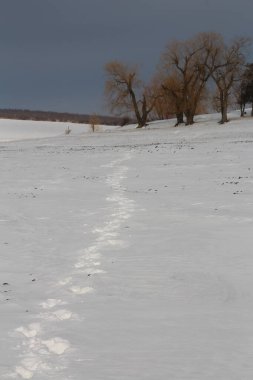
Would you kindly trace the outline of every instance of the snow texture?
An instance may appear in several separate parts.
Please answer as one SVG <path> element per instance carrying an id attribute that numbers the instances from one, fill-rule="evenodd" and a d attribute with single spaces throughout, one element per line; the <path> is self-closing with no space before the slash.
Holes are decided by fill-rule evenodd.
<path id="1" fill-rule="evenodd" d="M 100 132 L 90 134 L 88 126 L 70 126 L 74 133 L 65 136 L 66 124 L 0 120 L 1 189 L 0 228 L 1 261 L 0 270 L 0 346 L 1 350 L 0 379 L 67 380 L 114 380 L 165 380 L 251 380 L 253 375 L 253 275 L 252 236 L 253 218 L 253 120 L 249 118 L 241 119 L 234 113 L 229 124 L 223 126 L 217 125 L 218 115 L 199 116 L 196 126 L 173 128 L 173 121 L 157 122 L 140 131 L 131 126 L 123 128 L 101 126 Z"/>

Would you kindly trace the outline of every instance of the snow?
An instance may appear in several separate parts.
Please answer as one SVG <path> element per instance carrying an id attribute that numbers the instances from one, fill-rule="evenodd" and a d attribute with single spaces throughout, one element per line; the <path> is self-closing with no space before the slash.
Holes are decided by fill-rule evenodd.
<path id="1" fill-rule="evenodd" d="M 16 141 L 21 140 L 39 138 L 43 138 L 61 136 L 66 134 L 69 128 L 71 135 L 81 135 L 91 131 L 90 125 L 86 124 L 71 123 L 63 122 L 31 121 L 22 120 L 0 119 L 0 142 Z M 100 125 L 95 128 L 100 132 L 109 132 L 120 127 L 116 127 Z"/>
<path id="2" fill-rule="evenodd" d="M 122 128 L 101 126 L 99 132 L 91 133 L 87 125 L 70 125 L 71 135 L 65 135 L 66 124 L 0 120 L 1 187 L 0 228 L 1 257 L 0 262 L 0 346 L 1 352 L 0 379 L 69 380 L 111 380 L 115 379 L 162 380 L 166 379 L 181 380 L 251 380 L 253 373 L 253 281 L 252 230 L 253 224 L 252 173 L 253 118 L 240 119 L 234 112 L 231 122 L 223 126 L 217 125 L 218 115 L 199 116 L 194 126 L 173 128 L 173 121 L 155 122 L 140 131 L 132 126 Z"/>

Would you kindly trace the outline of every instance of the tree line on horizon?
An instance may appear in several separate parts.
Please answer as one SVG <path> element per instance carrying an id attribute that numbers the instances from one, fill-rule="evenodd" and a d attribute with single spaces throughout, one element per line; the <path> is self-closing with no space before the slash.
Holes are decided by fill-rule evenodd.
<path id="1" fill-rule="evenodd" d="M 134 121 L 127 117 L 106 116 L 94 114 L 82 114 L 63 112 L 46 111 L 19 109 L 0 109 L 0 118 L 5 119 L 13 119 L 24 120 L 41 121 L 64 122 L 71 123 L 88 124 L 92 125 L 96 124 L 113 125 L 119 125 L 123 126 Z"/>
<path id="2" fill-rule="evenodd" d="M 241 116 L 245 115 L 245 106 L 249 103 L 253 104 L 253 63 L 247 62 L 251 40 L 245 37 L 237 37 L 227 44 L 221 34 L 210 32 L 203 32 L 196 35 L 192 38 L 185 40 L 176 40 L 169 42 L 162 53 L 155 73 L 148 83 L 144 83 L 141 79 L 138 65 L 131 65 L 116 60 L 108 62 L 105 66 L 106 81 L 105 86 L 105 94 L 107 103 L 111 112 L 120 115 L 135 116 L 137 123 L 137 127 L 144 127 L 149 120 L 166 119 L 173 115 L 177 118 L 176 125 L 183 123 L 187 125 L 193 125 L 195 115 L 211 111 L 210 107 L 221 114 L 220 124 L 228 123 L 228 110 L 233 104 L 241 108 Z"/>

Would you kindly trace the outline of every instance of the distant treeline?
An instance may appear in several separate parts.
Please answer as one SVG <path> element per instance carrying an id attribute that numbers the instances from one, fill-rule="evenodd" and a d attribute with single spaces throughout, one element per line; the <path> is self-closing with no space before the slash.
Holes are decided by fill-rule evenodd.
<path id="1" fill-rule="evenodd" d="M 48 111 L 34 111 L 30 110 L 8 109 L 0 109 L 0 119 L 9 119 L 26 120 L 43 121 L 62 122 L 90 124 L 90 120 L 94 117 L 94 115 L 82 114 L 68 113 L 64 113 Z M 130 123 L 133 123 L 134 121 L 127 117 L 121 118 L 123 117 L 106 116 L 96 115 L 96 117 L 99 121 L 100 124 L 109 125 L 119 125 L 123 126 Z"/>

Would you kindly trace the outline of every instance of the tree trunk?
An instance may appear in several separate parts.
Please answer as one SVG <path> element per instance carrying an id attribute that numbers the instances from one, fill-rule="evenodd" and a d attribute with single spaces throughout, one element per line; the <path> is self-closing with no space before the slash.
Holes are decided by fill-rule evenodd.
<path id="1" fill-rule="evenodd" d="M 194 113 L 193 115 L 191 111 L 187 111 L 186 113 L 185 111 L 186 121 L 185 125 L 187 125 L 185 126 L 192 125 L 194 124 Z"/>
<path id="2" fill-rule="evenodd" d="M 147 125 L 146 120 L 145 122 L 142 118 L 140 122 L 138 122 L 137 128 L 142 128 L 146 126 Z"/>
<path id="3" fill-rule="evenodd" d="M 184 116 L 183 112 L 178 113 L 176 115 L 177 121 L 175 125 L 175 127 L 179 125 L 184 123 Z"/>
<path id="4" fill-rule="evenodd" d="M 243 117 L 244 117 L 245 113 L 245 105 L 246 107 L 245 103 L 241 103 L 240 106 L 240 116 Z M 253 103 L 252 105 L 252 113 L 253 111 Z M 252 115 L 253 117 L 253 114 Z"/>
<path id="5" fill-rule="evenodd" d="M 221 117 L 220 124 L 224 124 L 224 123 L 228 122 L 227 113 L 227 94 L 225 94 L 222 90 L 220 93 L 220 99 L 221 113 Z"/>
<path id="6" fill-rule="evenodd" d="M 224 123 L 228 122 L 227 114 L 227 110 L 226 107 L 223 107 L 222 111 L 221 112 L 221 117 L 222 115 L 220 122 L 220 124 L 224 124 Z"/>
<path id="7" fill-rule="evenodd" d="M 137 123 L 137 128 L 141 128 L 145 126 L 146 125 L 146 121 L 144 117 L 143 116 L 141 117 L 137 120 L 138 124 Z"/>
<path id="8" fill-rule="evenodd" d="M 146 126 L 147 124 L 148 113 L 145 111 L 143 111 L 142 117 L 141 117 L 139 121 L 138 119 L 138 123 L 137 128 L 142 128 Z"/>
<path id="9" fill-rule="evenodd" d="M 139 112 L 140 117 L 139 118 L 138 120 L 137 118 L 138 124 L 137 128 L 141 128 L 147 125 L 148 116 L 151 110 L 150 108 L 148 111 L 147 103 L 145 95 L 143 95 L 142 103 L 141 114 L 141 116 Z"/>
<path id="10" fill-rule="evenodd" d="M 141 128 L 143 127 L 142 122 L 142 115 L 140 114 L 137 102 L 134 91 L 133 91 L 132 87 L 129 86 L 128 90 L 131 97 L 134 110 L 138 125 L 137 128 Z"/>

